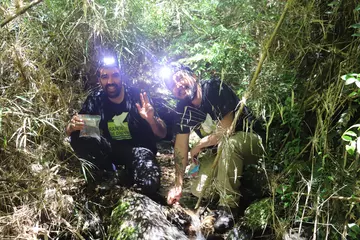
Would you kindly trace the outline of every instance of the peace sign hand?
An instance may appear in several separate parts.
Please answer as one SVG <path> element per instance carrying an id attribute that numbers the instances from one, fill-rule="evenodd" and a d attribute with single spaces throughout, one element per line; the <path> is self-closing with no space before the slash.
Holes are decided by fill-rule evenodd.
<path id="1" fill-rule="evenodd" d="M 148 96 L 147 95 L 145 91 L 144 94 L 140 93 L 140 96 L 141 106 L 137 103 L 136 102 L 136 106 L 141 117 L 150 123 L 150 122 L 154 120 L 154 109 L 152 105 L 150 104 Z"/>

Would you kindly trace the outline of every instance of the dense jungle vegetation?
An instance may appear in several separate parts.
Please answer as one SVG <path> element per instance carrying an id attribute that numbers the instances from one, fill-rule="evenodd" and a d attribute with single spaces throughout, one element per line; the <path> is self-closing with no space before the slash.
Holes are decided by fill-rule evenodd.
<path id="1" fill-rule="evenodd" d="M 79 109 L 87 93 L 96 86 L 95 71 L 98 57 L 107 49 L 114 49 L 121 60 L 121 66 L 128 76 L 128 84 L 151 90 L 154 97 L 169 98 L 158 76 L 158 68 L 172 60 L 191 66 L 202 79 L 217 76 L 232 87 L 241 98 L 247 92 L 247 104 L 263 122 L 266 133 L 265 145 L 266 155 L 263 166 L 266 170 L 270 197 L 252 210 L 245 221 L 248 227 L 256 229 L 267 229 L 273 239 L 281 239 L 286 232 L 292 229 L 301 233 L 306 230 L 310 239 L 360 239 L 360 176 L 359 171 L 360 137 L 360 113 L 359 109 L 360 87 L 360 2 L 356 0 L 133 0 L 0 0 L 0 239 L 88 239 L 90 221 L 100 224 L 98 218 L 87 205 L 82 189 L 85 173 L 90 166 L 75 157 L 68 143 L 63 129 L 74 112 Z M 253 88 L 248 88 L 258 63 L 264 54 L 268 54 Z M 285 13 L 285 17 L 271 44 L 267 44 L 280 18 Z M 106 229 L 99 227 L 100 234 L 106 240 Z"/>

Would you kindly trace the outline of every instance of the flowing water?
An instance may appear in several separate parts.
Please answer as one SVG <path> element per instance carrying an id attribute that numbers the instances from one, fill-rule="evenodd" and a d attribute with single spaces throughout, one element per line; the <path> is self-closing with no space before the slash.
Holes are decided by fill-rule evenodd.
<path id="1" fill-rule="evenodd" d="M 196 235 L 193 237 L 189 239 L 196 240 L 204 240 L 206 239 L 201 232 L 201 222 L 199 218 L 196 214 L 192 214 L 190 215 L 192 220 L 191 224 L 193 228 L 195 231 Z"/>

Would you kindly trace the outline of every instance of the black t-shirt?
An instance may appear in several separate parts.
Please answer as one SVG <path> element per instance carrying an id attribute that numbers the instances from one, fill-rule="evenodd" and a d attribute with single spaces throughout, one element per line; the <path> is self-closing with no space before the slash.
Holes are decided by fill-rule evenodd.
<path id="1" fill-rule="evenodd" d="M 175 133 L 189 133 L 193 129 L 202 138 L 212 133 L 216 129 L 216 125 L 218 121 L 223 119 L 228 113 L 233 112 L 240 106 L 239 99 L 233 91 L 224 83 L 219 80 L 204 80 L 200 82 L 202 94 L 202 101 L 199 107 L 188 105 L 182 101 L 179 101 L 176 108 L 177 117 L 175 119 Z M 237 123 L 235 131 L 243 131 L 250 127 L 253 117 L 245 106 L 243 112 Z"/>
<path id="2" fill-rule="evenodd" d="M 125 86 L 125 93 L 124 100 L 119 104 L 111 102 L 102 90 L 94 92 L 88 96 L 79 113 L 80 114 L 100 115 L 101 118 L 99 126 L 102 136 L 106 138 L 111 143 L 116 143 L 116 146 L 121 148 L 130 150 L 134 147 L 145 147 L 156 153 L 156 138 L 148 122 L 139 115 L 137 108 L 135 104 L 140 102 L 140 92 L 138 89 Z"/>

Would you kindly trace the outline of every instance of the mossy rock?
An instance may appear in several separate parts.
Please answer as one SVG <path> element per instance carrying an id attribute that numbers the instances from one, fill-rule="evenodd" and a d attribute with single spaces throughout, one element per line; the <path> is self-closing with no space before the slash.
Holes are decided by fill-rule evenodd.
<path id="1" fill-rule="evenodd" d="M 245 225 L 254 231 L 262 229 L 265 229 L 268 224 L 271 217 L 271 200 L 270 198 L 266 198 L 261 200 L 260 200 L 252 204 L 245 210 L 244 221 Z"/>
<path id="2" fill-rule="evenodd" d="M 121 240 L 130 239 L 162 239 L 167 240 L 184 239 L 188 239 L 185 234 L 169 222 L 166 215 L 167 208 L 155 202 L 146 196 L 130 191 L 125 191 L 111 215 L 111 224 L 109 230 L 109 239 L 117 239 Z"/>

